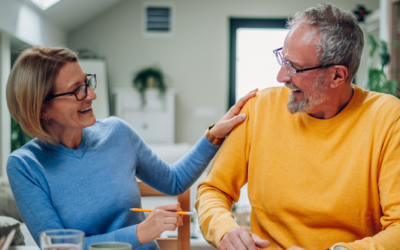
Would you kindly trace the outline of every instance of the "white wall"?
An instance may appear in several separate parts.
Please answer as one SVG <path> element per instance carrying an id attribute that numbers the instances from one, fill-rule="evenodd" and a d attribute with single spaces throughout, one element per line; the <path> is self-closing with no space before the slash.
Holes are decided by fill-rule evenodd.
<path id="1" fill-rule="evenodd" d="M 6 85 L 9 73 L 11 69 L 11 41 L 18 39 L 30 45 L 55 46 L 66 46 L 66 32 L 51 23 L 44 18 L 38 9 L 36 9 L 23 0 L 0 0 L 0 84 L 0 172 L 0 176 L 6 176 L 6 170 L 5 170 L 7 159 L 10 153 L 11 143 L 10 139 L 11 129 L 11 120 L 6 103 L 5 92 Z"/>
<path id="2" fill-rule="evenodd" d="M 0 34 L 0 133 L 1 137 L 0 144 L 0 176 L 6 176 L 6 170 L 5 168 L 8 156 L 10 152 L 11 145 L 10 134 L 11 129 L 11 124 L 10 115 L 7 108 L 6 97 L 5 93 L 6 85 L 11 66 L 11 62 L 10 37 L 5 34 Z"/>
<path id="3" fill-rule="evenodd" d="M 389 33 L 388 26 L 389 26 L 388 21 L 387 15 L 388 11 L 388 2 L 391 2 L 388 0 L 380 0 L 380 25 L 379 38 L 382 40 L 387 42 L 389 40 L 389 36 L 388 31 Z"/>
<path id="4" fill-rule="evenodd" d="M 361 58 L 360 67 L 357 73 L 356 78 L 356 84 L 361 87 L 363 88 L 367 88 L 367 83 L 365 82 L 367 77 L 367 69 L 370 50 L 371 47 L 366 43 L 368 43 L 367 38 L 368 35 L 372 35 L 377 42 L 379 42 L 379 36 L 380 28 L 377 29 L 369 32 L 366 32 L 365 26 L 361 26 L 364 32 L 364 43 L 365 43 L 362 56 Z M 375 63 L 379 62 L 378 61 L 378 53 L 375 53 L 374 60 Z M 372 65 L 376 67 L 376 64 Z"/>
<path id="5" fill-rule="evenodd" d="M 39 10 L 21 0 L 0 0 L 0 30 L 9 34 L 31 45 L 58 46 L 66 45 L 66 32 L 45 19 L 41 14 Z"/>
<path id="6" fill-rule="evenodd" d="M 144 0 L 125 0 L 74 31 L 68 34 L 68 46 L 74 49 L 81 48 L 91 48 L 108 59 L 110 87 L 125 87 L 130 86 L 134 72 L 143 67 L 150 65 L 158 64 L 171 79 L 172 85 L 177 91 L 176 106 L 176 142 L 188 142 L 193 144 L 202 135 L 209 124 L 217 122 L 227 109 L 228 98 L 229 50 L 229 17 L 285 18 L 308 7 L 315 6 L 320 2 L 330 2 L 336 5 L 352 10 L 361 2 L 369 9 L 379 9 L 379 0 L 323 0 L 279 0 L 201 0 L 154 0 L 149 2 L 173 3 L 176 11 L 176 26 L 174 38 L 152 39 L 143 37 L 141 31 L 141 13 L 143 4 L 148 2 Z M 217 112 L 217 117 L 201 118 L 194 116 L 194 111 L 199 108 L 215 108 Z"/>

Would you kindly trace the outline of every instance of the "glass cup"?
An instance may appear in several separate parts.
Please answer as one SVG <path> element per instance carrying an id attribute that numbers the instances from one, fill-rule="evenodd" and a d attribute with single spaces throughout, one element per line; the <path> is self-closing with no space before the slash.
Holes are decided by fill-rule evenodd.
<path id="1" fill-rule="evenodd" d="M 41 250 L 84 250 L 84 232 L 79 230 L 69 229 L 56 229 L 54 230 L 48 230 L 40 233 L 40 244 Z"/>

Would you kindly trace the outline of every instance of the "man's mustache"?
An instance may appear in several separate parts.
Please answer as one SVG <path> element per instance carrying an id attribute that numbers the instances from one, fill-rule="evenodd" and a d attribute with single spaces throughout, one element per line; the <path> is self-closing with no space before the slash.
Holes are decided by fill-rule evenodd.
<path id="1" fill-rule="evenodd" d="M 300 89 L 293 83 L 284 82 L 285 87 L 290 88 L 295 88 Z"/>

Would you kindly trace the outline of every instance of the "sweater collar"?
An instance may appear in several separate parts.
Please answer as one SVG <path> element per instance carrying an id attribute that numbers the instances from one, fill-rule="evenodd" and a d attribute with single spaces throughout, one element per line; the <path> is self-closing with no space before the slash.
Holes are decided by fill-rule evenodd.
<path id="1" fill-rule="evenodd" d="M 324 126 L 331 126 L 339 122 L 347 116 L 349 115 L 356 105 L 358 101 L 362 91 L 363 90 L 355 85 L 352 85 L 354 89 L 354 92 L 351 99 L 344 109 L 339 112 L 338 114 L 333 117 L 329 119 L 320 119 L 313 117 L 312 117 L 307 114 L 303 113 L 299 113 L 300 116 L 303 121 L 310 124 Z"/>
<path id="2" fill-rule="evenodd" d="M 85 155 L 87 147 L 90 141 L 90 134 L 88 128 L 86 128 L 82 130 L 82 138 L 81 142 L 79 146 L 76 150 L 63 145 L 59 143 L 58 143 L 54 145 L 49 143 L 45 144 L 45 146 L 53 149 L 63 154 L 68 155 L 75 158 L 81 159 Z"/>

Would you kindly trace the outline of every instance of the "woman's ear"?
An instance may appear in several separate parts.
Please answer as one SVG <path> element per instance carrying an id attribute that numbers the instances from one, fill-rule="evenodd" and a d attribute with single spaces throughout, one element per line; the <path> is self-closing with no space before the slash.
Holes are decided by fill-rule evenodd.
<path id="1" fill-rule="evenodd" d="M 335 65 L 334 67 L 333 65 L 334 75 L 331 83 L 331 87 L 334 88 L 336 88 L 343 84 L 344 83 L 346 83 L 346 80 L 349 73 L 347 67 L 340 65 Z"/>
<path id="2" fill-rule="evenodd" d="M 47 111 L 47 104 L 44 102 L 43 101 L 41 108 L 40 114 L 40 118 L 43 120 L 47 120 L 49 119 Z"/>

